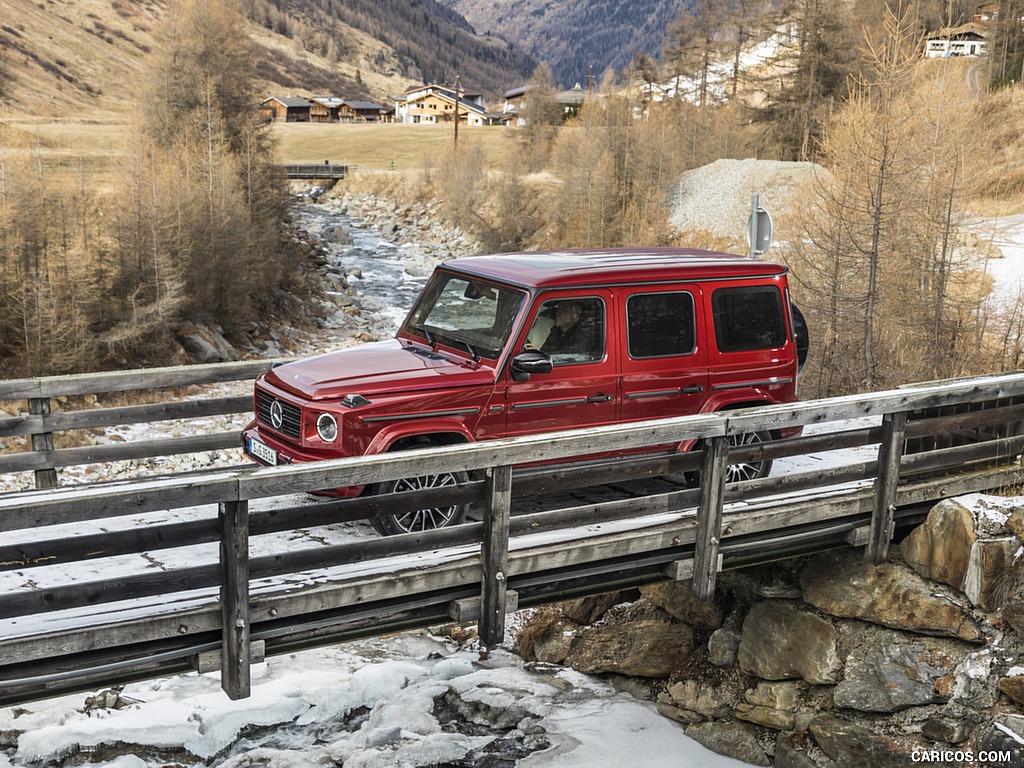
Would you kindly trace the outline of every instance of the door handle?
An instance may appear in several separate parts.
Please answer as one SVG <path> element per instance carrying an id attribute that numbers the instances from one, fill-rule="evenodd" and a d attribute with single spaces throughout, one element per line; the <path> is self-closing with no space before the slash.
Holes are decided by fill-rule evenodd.
<path id="1" fill-rule="evenodd" d="M 681 392 L 685 394 L 691 394 L 700 393 L 704 391 L 704 386 L 700 385 L 692 385 L 681 388 Z"/>
<path id="2" fill-rule="evenodd" d="M 587 403 L 602 403 L 607 402 L 612 400 L 612 395 L 599 393 L 600 394 L 592 395 L 587 397 Z"/>

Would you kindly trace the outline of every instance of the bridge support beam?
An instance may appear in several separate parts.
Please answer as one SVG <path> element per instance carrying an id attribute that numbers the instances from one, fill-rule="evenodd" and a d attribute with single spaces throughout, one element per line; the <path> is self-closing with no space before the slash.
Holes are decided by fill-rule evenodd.
<path id="1" fill-rule="evenodd" d="M 482 544 L 482 608 L 478 629 L 481 642 L 488 651 L 502 642 L 504 637 L 507 596 L 507 575 L 509 563 L 509 528 L 511 501 L 512 467 L 507 465 L 488 469 L 486 479 L 484 525 L 484 538 Z"/>
<path id="2" fill-rule="evenodd" d="M 248 697 L 251 692 L 250 668 L 252 651 L 250 640 L 249 619 L 249 514 L 247 501 L 220 502 L 218 517 L 220 528 L 221 601 L 222 625 L 222 688 L 232 701 Z"/>
<path id="3" fill-rule="evenodd" d="M 40 489 L 50 489 L 57 488 L 59 483 L 56 469 L 52 468 L 34 470 L 35 488 Z M 51 432 L 31 435 L 32 450 L 38 452 L 51 452 L 55 450 L 54 438 Z M 29 399 L 29 411 L 30 415 L 45 417 L 51 414 L 51 402 L 49 397 Z"/>
<path id="4" fill-rule="evenodd" d="M 874 487 L 874 507 L 865 557 L 876 565 L 886 561 L 889 546 L 894 530 L 896 493 L 899 480 L 900 462 L 902 456 L 908 415 L 906 411 L 884 414 L 882 426 L 882 439 L 879 447 L 878 472 Z"/>
<path id="5" fill-rule="evenodd" d="M 697 526 L 693 567 L 692 589 L 700 600 L 711 600 L 714 596 L 717 574 L 721 567 L 720 545 L 729 441 L 727 435 L 708 439 L 703 447 L 704 457 L 701 478 L 701 493 L 697 516 Z"/>

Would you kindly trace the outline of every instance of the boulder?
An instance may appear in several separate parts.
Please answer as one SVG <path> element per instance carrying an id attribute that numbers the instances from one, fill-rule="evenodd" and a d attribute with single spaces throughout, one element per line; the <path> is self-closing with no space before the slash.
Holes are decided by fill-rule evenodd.
<path id="1" fill-rule="evenodd" d="M 590 674 L 612 672 L 640 677 L 665 677 L 684 662 L 694 648 L 693 632 L 687 625 L 654 620 L 642 620 L 619 625 L 587 629 L 577 637 L 565 662 L 571 669 Z"/>
<path id="2" fill-rule="evenodd" d="M 662 581 L 640 587 L 640 592 L 645 598 L 658 605 L 674 618 L 691 626 L 708 630 L 715 630 L 722 626 L 723 619 L 721 609 L 711 602 L 700 600 L 693 591 L 690 581 Z"/>
<path id="3" fill-rule="evenodd" d="M 753 727 L 739 723 L 707 722 L 688 726 L 685 730 L 687 735 L 713 752 L 756 766 L 771 766 L 771 761 L 758 741 Z"/>
<path id="4" fill-rule="evenodd" d="M 965 581 L 970 553 L 976 539 L 974 520 L 972 513 L 955 499 L 941 501 L 931 509 L 924 523 L 913 530 L 901 544 L 900 549 L 904 560 L 920 575 L 926 578 L 944 583 L 959 589 Z"/>
<path id="5" fill-rule="evenodd" d="M 886 632 L 860 645 L 847 657 L 844 667 L 844 679 L 834 688 L 834 706 L 868 712 L 890 713 L 916 706 L 944 703 L 952 697 L 954 683 L 954 675 L 958 662 L 966 654 L 950 647 L 938 647 L 937 642 L 927 643 L 921 638 L 893 632 Z"/>
<path id="6" fill-rule="evenodd" d="M 865 765 L 873 765 L 870 758 L 874 750 L 874 737 L 867 728 L 839 719 L 831 714 L 823 714 L 813 720 L 810 726 L 810 731 L 819 748 L 834 762 L 842 758 Z"/>
<path id="7" fill-rule="evenodd" d="M 837 650 L 838 634 L 831 622 L 800 607 L 798 603 L 790 601 L 767 600 L 753 606 L 743 622 L 738 658 L 741 669 L 745 672 L 767 680 L 801 678 L 812 684 L 829 684 L 838 682 L 842 666 Z"/>
<path id="8" fill-rule="evenodd" d="M 323 237 L 326 241 L 336 245 L 345 246 L 352 245 L 353 241 L 352 237 L 348 230 L 344 225 L 336 224 L 325 229 L 323 233 Z"/>
<path id="9" fill-rule="evenodd" d="M 719 718 L 728 715 L 731 708 L 713 685 L 700 683 L 695 680 L 686 680 L 674 684 L 669 687 L 665 694 L 672 705 L 698 714 L 705 718 Z"/>
<path id="10" fill-rule="evenodd" d="M 1005 501 L 974 496 L 945 500 L 933 507 L 924 523 L 914 530 L 901 544 L 901 552 L 905 561 L 921 576 L 947 584 L 963 592 L 974 605 L 989 611 L 997 610 L 1005 604 L 1024 567 L 1024 562 L 1013 557 L 1020 547 L 1020 540 L 1014 533 L 1014 528 L 1024 528 L 1019 515 L 1014 517 L 1015 510 L 1007 507 Z"/>
<path id="11" fill-rule="evenodd" d="M 941 595 L 936 595 L 933 585 L 906 567 L 899 564 L 887 563 L 875 566 L 851 551 L 820 555 L 812 559 L 801 574 L 804 600 L 824 612 L 834 616 L 859 619 L 883 626 L 929 634 L 950 636 L 973 642 L 984 641 L 981 629 L 965 610 Z"/>
<path id="12" fill-rule="evenodd" d="M 219 327 L 190 323 L 175 330 L 175 337 L 195 363 L 211 363 L 236 361 L 240 359 L 239 353 L 223 336 Z"/>
<path id="13" fill-rule="evenodd" d="M 780 731 L 792 731 L 796 726 L 796 715 L 801 699 L 801 684 L 794 681 L 760 682 L 755 689 L 747 691 L 744 702 L 737 704 L 734 710 L 735 718 Z"/>
<path id="14" fill-rule="evenodd" d="M 629 591 L 604 593 L 568 601 L 560 604 L 560 610 L 566 618 L 577 624 L 584 625 L 593 624 L 599 620 L 614 606 L 636 599 L 638 593 L 634 590 Z"/>
<path id="15" fill-rule="evenodd" d="M 977 739 L 977 752 L 999 753 L 998 762 L 1008 766 L 1018 766 L 1024 764 L 1024 716 L 1012 714 L 1002 714 L 995 717 L 993 721 L 989 726 Z"/>
<path id="16" fill-rule="evenodd" d="M 1001 678 L 998 683 L 998 688 L 1010 698 L 1018 704 L 1024 704 L 1024 675 L 1015 675 Z"/>
<path id="17" fill-rule="evenodd" d="M 729 666 L 736 663 L 741 636 L 739 632 L 725 627 L 713 631 L 708 640 L 709 661 L 716 666 L 723 667 Z"/>

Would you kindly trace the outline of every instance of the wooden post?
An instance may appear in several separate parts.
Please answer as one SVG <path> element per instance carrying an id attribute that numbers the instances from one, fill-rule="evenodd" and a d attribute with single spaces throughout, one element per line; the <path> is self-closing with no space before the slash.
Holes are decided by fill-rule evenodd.
<path id="1" fill-rule="evenodd" d="M 484 526 L 484 539 L 482 543 L 482 611 L 478 629 L 481 642 L 489 650 L 504 640 L 505 617 L 507 602 L 507 573 L 509 561 L 509 529 L 511 498 L 512 467 L 507 465 L 488 469 L 486 479 Z"/>
<path id="2" fill-rule="evenodd" d="M 232 700 L 249 697 L 251 690 L 250 670 L 251 652 L 249 629 L 249 548 L 248 501 L 221 502 L 219 506 L 220 542 L 222 625 L 222 688 Z"/>
<path id="3" fill-rule="evenodd" d="M 908 413 L 905 411 L 883 415 L 882 438 L 879 448 L 878 473 L 874 487 L 874 506 L 868 542 L 864 556 L 875 564 L 883 563 L 887 557 L 888 547 L 894 531 L 894 517 L 896 492 L 899 479 L 900 460 L 902 456 Z"/>
<path id="4" fill-rule="evenodd" d="M 40 489 L 52 489 L 59 486 L 56 468 L 34 470 L 35 488 Z M 54 450 L 54 440 L 51 431 L 38 434 L 34 434 L 30 437 L 33 451 L 42 452 Z M 29 411 L 31 415 L 37 415 L 42 416 L 45 424 L 45 417 L 51 413 L 51 403 L 48 397 L 41 398 L 30 398 L 29 403 Z"/>
<path id="5" fill-rule="evenodd" d="M 728 436 L 718 436 L 706 441 L 703 449 L 704 457 L 701 479 L 701 493 L 697 516 L 697 527 L 693 568 L 692 588 L 697 597 L 703 600 L 712 600 L 714 593 L 717 573 L 720 569 L 719 547 L 721 535 L 729 441 Z"/>

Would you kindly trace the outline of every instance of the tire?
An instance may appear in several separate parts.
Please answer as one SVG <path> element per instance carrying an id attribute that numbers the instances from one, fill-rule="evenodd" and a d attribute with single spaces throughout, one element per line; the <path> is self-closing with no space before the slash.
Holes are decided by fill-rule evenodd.
<path id="1" fill-rule="evenodd" d="M 769 476 L 773 463 L 772 460 L 745 462 L 727 465 L 725 483 L 730 483 L 760 479 Z M 730 446 L 750 446 L 771 441 L 770 433 L 765 432 L 752 432 L 730 437 Z"/>
<path id="2" fill-rule="evenodd" d="M 772 460 L 756 462 L 746 462 L 728 465 L 726 469 L 725 481 L 727 484 L 760 479 L 769 476 L 773 464 Z M 768 442 L 772 439 L 770 433 L 761 431 L 739 435 L 729 436 L 730 446 L 748 446 Z M 690 487 L 700 486 L 701 470 L 693 470 L 684 473 L 686 485 Z M 700 449 L 703 445 L 702 441 L 694 446 L 694 450 Z"/>
<path id="3" fill-rule="evenodd" d="M 370 518 L 371 525 L 383 536 L 414 532 L 420 532 L 458 525 L 464 522 L 469 506 L 468 504 L 456 504 L 447 507 L 439 508 L 430 508 L 402 514 L 379 514 Z M 462 471 L 442 474 L 405 478 L 369 486 L 365 492 L 369 495 L 375 495 L 450 486 L 468 481 L 468 475 Z"/>

